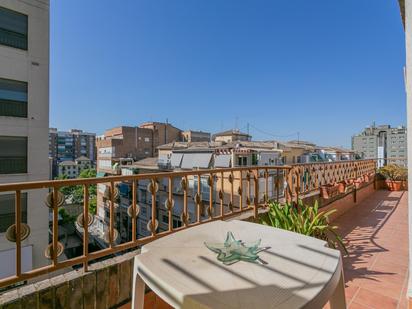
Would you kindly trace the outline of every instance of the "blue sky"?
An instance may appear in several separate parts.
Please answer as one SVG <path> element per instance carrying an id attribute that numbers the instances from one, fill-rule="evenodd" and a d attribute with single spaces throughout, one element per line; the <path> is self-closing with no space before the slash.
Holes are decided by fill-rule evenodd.
<path id="1" fill-rule="evenodd" d="M 286 140 L 296 138 L 296 132 L 300 132 L 300 138 L 325 145 L 350 146 L 350 136 L 373 122 L 397 125 L 406 123 L 406 109 L 403 76 L 404 56 L 404 35 L 396 0 L 349 0 L 341 1 L 319 0 L 313 1 L 247 0 L 79 0 L 61 1 L 53 0 L 51 7 L 51 99 L 50 125 L 64 130 L 74 128 L 100 133 L 106 129 L 120 125 L 136 125 L 145 121 L 168 121 L 180 128 L 214 132 L 235 127 L 245 130 L 248 122 L 254 140 L 273 139 Z"/>

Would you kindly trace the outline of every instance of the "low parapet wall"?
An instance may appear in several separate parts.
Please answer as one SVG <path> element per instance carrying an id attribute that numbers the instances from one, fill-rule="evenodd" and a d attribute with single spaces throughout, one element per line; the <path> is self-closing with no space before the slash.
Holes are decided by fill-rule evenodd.
<path id="1" fill-rule="evenodd" d="M 140 254 L 138 250 L 89 265 L 89 271 L 85 273 L 82 269 L 73 271 L 44 280 L 40 282 L 27 285 L 2 294 L 0 296 L 0 309 L 10 309 L 13 308 L 26 309 L 83 308 L 96 308 L 100 309 L 115 308 L 131 301 L 132 288 L 133 264 L 133 258 L 136 254 Z M 305 199 L 304 203 L 311 204 L 317 199 L 323 210 L 337 209 L 337 211 L 331 217 L 331 222 L 357 205 L 375 192 L 375 184 L 372 182 L 352 192 L 339 196 L 332 200 L 323 200 L 317 194 Z M 248 219 L 239 217 L 235 219 Z"/>
<path id="2" fill-rule="evenodd" d="M 78 309 L 85 308 L 96 308 L 101 309 L 114 308 L 131 301 L 132 286 L 133 257 L 140 252 L 138 251 L 123 254 L 123 255 L 95 263 L 89 266 L 89 271 L 85 273 L 83 270 L 74 270 L 58 276 L 18 288 L 0 295 L 0 309 L 7 309 L 16 308 L 23 309 L 35 309 L 74 308 Z"/>
<path id="3" fill-rule="evenodd" d="M 324 211 L 328 211 L 334 209 L 337 211 L 330 215 L 329 220 L 333 221 L 351 209 L 359 204 L 365 199 L 371 195 L 376 191 L 376 185 L 373 181 L 353 191 L 338 196 L 332 199 L 328 200 L 323 199 L 318 195 L 316 195 L 304 200 L 304 203 L 311 205 L 317 200 L 323 212 Z"/>

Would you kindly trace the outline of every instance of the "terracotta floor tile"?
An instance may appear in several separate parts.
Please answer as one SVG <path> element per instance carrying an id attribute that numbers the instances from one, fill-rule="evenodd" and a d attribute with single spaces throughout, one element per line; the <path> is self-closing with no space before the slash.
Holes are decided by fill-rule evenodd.
<path id="1" fill-rule="evenodd" d="M 349 286 L 346 286 L 345 289 L 345 294 L 347 301 L 351 301 L 353 297 L 359 289 L 359 286 L 353 285 Z"/>
<path id="2" fill-rule="evenodd" d="M 396 308 L 398 304 L 405 306 L 404 292 L 404 283 L 406 279 L 408 270 L 408 245 L 407 194 L 401 192 L 396 194 L 386 191 L 376 191 L 373 195 L 339 218 L 334 222 L 344 234 L 344 240 L 350 255 L 343 258 L 346 287 L 346 292 L 349 308 Z M 376 302 L 377 299 L 382 299 L 382 304 Z"/>
<path id="3" fill-rule="evenodd" d="M 352 302 L 349 306 L 348 308 L 351 309 L 371 309 L 371 307 L 367 306 L 354 302 Z"/>
<path id="4" fill-rule="evenodd" d="M 398 300 L 396 299 L 385 296 L 379 293 L 373 292 L 373 291 L 362 288 L 360 288 L 353 301 L 355 303 L 356 303 L 378 309 L 382 308 L 389 309 L 396 309 L 398 304 Z"/>

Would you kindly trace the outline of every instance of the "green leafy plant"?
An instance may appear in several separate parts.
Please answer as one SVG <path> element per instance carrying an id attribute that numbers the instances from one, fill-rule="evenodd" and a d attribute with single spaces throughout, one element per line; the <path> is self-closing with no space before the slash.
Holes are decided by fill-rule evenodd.
<path id="1" fill-rule="evenodd" d="M 58 212 L 61 217 L 62 221 L 63 224 L 72 223 L 74 223 L 77 217 L 69 215 L 65 209 L 63 208 L 59 208 Z"/>
<path id="2" fill-rule="evenodd" d="M 389 164 L 379 169 L 378 172 L 381 175 L 386 179 L 393 181 L 403 181 L 407 180 L 408 177 L 406 168 L 395 164 Z"/>
<path id="3" fill-rule="evenodd" d="M 261 217 L 261 223 L 270 226 L 286 230 L 321 239 L 327 242 L 330 247 L 335 248 L 341 247 L 347 255 L 348 252 L 341 238 L 336 231 L 338 226 L 334 226 L 329 223 L 329 216 L 337 210 L 321 211 L 320 212 L 317 201 L 313 206 L 304 205 L 301 199 L 297 205 L 287 204 L 283 205 L 277 202 L 273 202 L 269 204 L 269 211 Z"/>
<path id="4" fill-rule="evenodd" d="M 76 204 L 83 204 L 84 187 L 80 185 L 65 187 L 61 187 L 60 190 L 66 197 L 71 199 L 71 203 Z M 89 185 L 89 212 L 92 214 L 96 214 L 97 202 L 97 185 Z M 85 169 L 80 173 L 79 178 L 96 178 L 96 169 Z M 67 179 L 66 174 L 55 179 Z"/>

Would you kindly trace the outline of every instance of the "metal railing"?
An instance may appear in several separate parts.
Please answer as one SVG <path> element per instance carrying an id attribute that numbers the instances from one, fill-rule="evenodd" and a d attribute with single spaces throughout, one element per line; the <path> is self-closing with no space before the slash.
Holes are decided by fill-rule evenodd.
<path id="1" fill-rule="evenodd" d="M 15 224 L 8 228 L 9 241 L 15 242 L 16 254 L 15 275 L 0 279 L 0 288 L 26 280 L 64 268 L 82 264 L 86 272 L 91 261 L 137 247 L 156 239 L 187 228 L 215 220 L 224 220 L 250 211 L 256 219 L 260 209 L 267 206 L 270 201 L 279 201 L 283 198 L 289 201 L 297 199 L 307 193 L 319 189 L 322 184 L 356 177 L 376 171 L 376 162 L 371 159 L 361 161 L 347 161 L 328 163 L 302 164 L 291 166 L 254 166 L 231 168 L 169 172 L 83 179 L 73 179 L 6 184 L 0 184 L 0 193 L 11 192 L 15 195 Z M 51 260 L 51 264 L 24 272 L 22 268 L 22 241 L 28 237 L 26 224 L 22 223 L 21 210 L 21 200 L 23 192 L 48 189 L 45 204 L 50 208 L 51 218 L 50 242 L 45 252 L 46 257 Z M 83 246 L 81 255 L 60 262 L 59 257 L 65 248 L 59 241 L 59 208 L 64 205 L 66 198 L 62 193 L 62 188 L 81 185 L 83 198 L 83 211 L 76 222 L 81 231 Z M 98 192 L 97 207 L 104 207 L 99 204 L 100 199 L 104 199 L 109 211 L 107 229 L 103 236 L 108 246 L 93 252 L 89 252 L 90 227 L 94 217 L 89 211 L 90 190 L 102 184 L 107 190 L 103 192 Z M 131 188 L 131 202 L 127 209 L 131 222 L 131 239 L 118 243 L 119 232 L 115 227 L 116 212 L 119 208 L 118 202 L 119 196 L 118 183 L 127 183 Z M 138 193 L 143 183 L 146 188 L 150 205 L 149 219 L 147 225 L 149 236 L 137 237 L 137 223 L 140 213 Z M 165 211 L 168 220 L 164 230 L 159 230 L 158 211 Z M 177 216 L 176 212 L 180 212 L 181 226 L 174 227 L 173 217 Z M 201 178 L 206 178 L 208 188 L 201 187 Z M 202 199 L 202 192 L 205 196 L 209 189 L 208 198 Z M 163 197 L 164 207 L 157 200 Z M 181 201 L 181 208 L 177 207 L 177 199 Z M 177 178 L 179 185 L 178 191 L 175 185 Z M 197 178 L 197 186 L 192 185 Z M 189 214 L 194 214 L 192 219 Z"/>
<path id="2" fill-rule="evenodd" d="M 366 175 L 371 175 L 375 174 L 377 165 L 376 164 L 376 160 L 357 160 L 353 161 L 347 161 L 325 162 L 317 163 L 299 164 L 293 165 L 289 174 L 289 178 L 288 180 L 290 191 L 288 192 L 289 196 L 299 198 L 299 196 L 303 196 L 315 191 L 319 190 L 321 186 L 329 184 L 335 184 L 346 180 L 353 179 Z"/>

